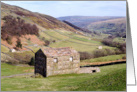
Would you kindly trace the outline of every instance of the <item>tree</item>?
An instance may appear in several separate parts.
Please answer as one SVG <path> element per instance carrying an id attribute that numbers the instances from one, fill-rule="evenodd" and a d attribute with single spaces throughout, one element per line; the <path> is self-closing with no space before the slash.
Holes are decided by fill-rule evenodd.
<path id="1" fill-rule="evenodd" d="M 16 42 L 16 44 L 17 42 L 16 47 L 21 48 L 22 48 L 21 40 L 18 38 Z"/>
<path id="2" fill-rule="evenodd" d="M 51 41 L 45 40 L 45 44 L 43 45 L 47 46 L 51 43 L 49 42 Z"/>
<path id="3" fill-rule="evenodd" d="M 12 40 L 11 36 L 8 36 L 6 39 L 7 43 L 11 45 L 12 44 Z"/>

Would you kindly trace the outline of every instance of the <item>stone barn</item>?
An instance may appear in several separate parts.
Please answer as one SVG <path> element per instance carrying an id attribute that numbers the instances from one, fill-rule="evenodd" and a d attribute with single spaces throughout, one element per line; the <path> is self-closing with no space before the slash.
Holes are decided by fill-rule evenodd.
<path id="1" fill-rule="evenodd" d="M 43 48 L 38 50 L 35 54 L 35 74 L 37 73 L 43 75 L 45 77 L 52 76 L 50 75 L 65 74 L 74 73 L 78 73 L 80 68 L 79 65 L 80 61 L 80 57 L 79 53 L 75 50 L 69 47 L 65 47 L 61 48 Z"/>

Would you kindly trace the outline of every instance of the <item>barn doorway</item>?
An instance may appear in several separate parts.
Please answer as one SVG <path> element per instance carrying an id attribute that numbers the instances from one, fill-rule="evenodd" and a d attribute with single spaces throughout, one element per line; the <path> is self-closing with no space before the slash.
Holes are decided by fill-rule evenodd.
<path id="1" fill-rule="evenodd" d="M 96 71 L 97 70 L 92 70 L 92 73 L 95 73 Z"/>

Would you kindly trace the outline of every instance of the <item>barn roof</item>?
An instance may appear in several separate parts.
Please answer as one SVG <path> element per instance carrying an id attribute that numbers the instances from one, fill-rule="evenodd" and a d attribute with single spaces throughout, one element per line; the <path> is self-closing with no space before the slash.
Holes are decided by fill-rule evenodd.
<path id="1" fill-rule="evenodd" d="M 79 52 L 77 52 L 77 51 L 69 47 L 61 47 L 59 48 L 42 48 L 41 50 L 43 51 L 45 55 L 50 57 L 53 56 L 68 56 L 73 55 Z"/>

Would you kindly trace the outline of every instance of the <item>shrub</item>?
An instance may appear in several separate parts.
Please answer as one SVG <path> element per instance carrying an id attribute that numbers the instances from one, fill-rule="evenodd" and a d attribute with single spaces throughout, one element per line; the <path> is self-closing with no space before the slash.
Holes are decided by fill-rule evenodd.
<path id="1" fill-rule="evenodd" d="M 55 40 L 51 41 L 54 43 L 57 41 Z"/>
<path id="2" fill-rule="evenodd" d="M 48 46 L 50 43 L 50 41 L 46 40 L 44 42 L 46 43 L 43 45 Z"/>
<path id="3" fill-rule="evenodd" d="M 119 54 L 123 54 L 123 52 L 119 49 L 111 50 L 113 49 L 109 49 L 105 48 L 107 49 L 97 50 L 96 49 L 93 53 L 95 59 L 96 58 L 104 56 L 112 55 Z"/>
<path id="4" fill-rule="evenodd" d="M 125 55 L 126 51 L 126 43 L 124 43 L 120 44 L 120 46 L 118 47 Z"/>
<path id="5" fill-rule="evenodd" d="M 105 56 L 109 55 L 108 54 L 106 50 L 102 49 L 103 50 L 96 50 L 92 53 L 94 53 L 94 58 Z"/>
<path id="6" fill-rule="evenodd" d="M 27 14 L 22 13 L 24 12 L 18 11 L 14 13 L 17 13 L 15 14 L 22 16 Z"/>
<path id="7" fill-rule="evenodd" d="M 33 65 L 34 67 L 35 63 L 35 59 L 32 57 L 29 63 L 29 65 Z"/>
<path id="8" fill-rule="evenodd" d="M 126 59 L 126 56 L 123 56 L 122 59 Z"/>
<path id="9" fill-rule="evenodd" d="M 94 57 L 93 54 L 86 52 L 79 52 L 80 54 L 80 60 L 82 60 L 89 59 Z"/>
<path id="10" fill-rule="evenodd" d="M 8 39 L 9 34 L 11 36 L 19 36 L 29 34 L 33 34 L 38 36 L 39 35 L 38 32 L 39 31 L 36 25 L 32 25 L 28 23 L 25 23 L 24 20 L 20 19 L 19 17 L 15 18 L 13 16 L 9 15 L 10 16 L 6 16 L 2 19 L 6 21 L 5 22 L 3 26 L 2 25 L 1 34 L 1 38 L 4 40 Z"/>
<path id="11" fill-rule="evenodd" d="M 18 48 L 22 48 L 21 40 L 18 38 L 16 42 L 17 43 L 16 46 Z"/>
<path id="12" fill-rule="evenodd" d="M 114 55 L 115 53 L 115 51 L 110 49 L 106 49 L 108 48 L 105 49 L 108 55 Z"/>
<path id="13" fill-rule="evenodd" d="M 12 39 L 9 35 L 6 39 L 7 43 L 11 45 L 12 43 Z"/>
<path id="14" fill-rule="evenodd" d="M 101 41 L 103 42 L 102 43 L 105 45 L 111 46 L 112 44 L 112 40 L 110 39 L 105 39 Z"/>
<path id="15" fill-rule="evenodd" d="M 123 54 L 121 53 L 125 54 L 126 52 L 126 43 L 113 42 L 112 39 L 106 39 L 102 40 L 102 43 L 109 46 L 114 47 L 116 47 L 120 50 L 115 52 L 118 54 L 118 53 Z"/>
<path id="16" fill-rule="evenodd" d="M 88 59 L 101 57 L 111 55 L 119 54 L 123 54 L 123 52 L 121 50 L 117 49 L 113 50 L 109 49 L 103 49 L 99 50 L 94 50 L 93 53 L 83 52 L 79 52 L 80 54 L 80 60 L 83 60 Z"/>

